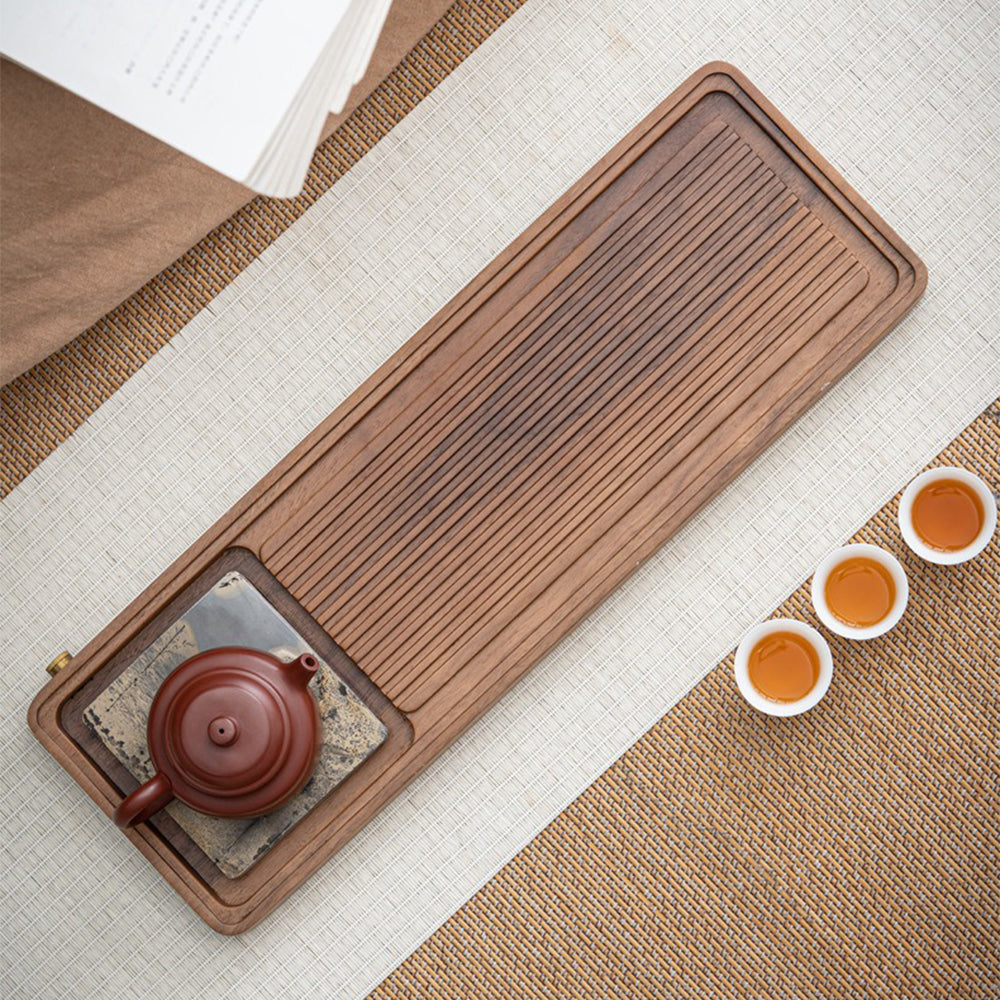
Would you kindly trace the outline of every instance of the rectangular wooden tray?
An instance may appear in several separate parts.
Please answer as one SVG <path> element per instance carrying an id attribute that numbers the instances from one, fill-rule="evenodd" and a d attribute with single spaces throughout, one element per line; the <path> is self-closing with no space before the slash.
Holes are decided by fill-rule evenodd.
<path id="1" fill-rule="evenodd" d="M 224 934 L 253 926 L 360 829 L 372 816 L 881 338 L 923 292 L 927 271 L 909 248 L 735 68 L 717 62 L 699 70 L 598 163 L 65 667 L 40 693 L 29 712 L 32 731 L 108 814 L 135 783 L 82 737 L 78 715 L 89 694 L 110 680 L 168 617 L 210 586 L 220 565 L 243 565 L 321 653 L 352 675 L 390 727 L 392 739 L 239 879 L 229 880 L 199 861 L 167 822 L 141 827 L 126 834 L 202 918 Z"/>

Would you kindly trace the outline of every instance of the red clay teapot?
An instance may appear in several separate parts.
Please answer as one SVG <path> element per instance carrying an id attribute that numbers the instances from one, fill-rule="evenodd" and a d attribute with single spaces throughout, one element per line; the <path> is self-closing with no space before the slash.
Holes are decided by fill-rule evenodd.
<path id="1" fill-rule="evenodd" d="M 221 647 L 194 655 L 175 669 L 163 683 L 151 704 L 147 729 L 148 749 L 157 773 L 122 801 L 112 816 L 121 829 L 144 822 L 176 798 L 202 813 L 228 818 L 251 817 L 269 812 L 288 801 L 302 788 L 314 770 L 321 743 L 321 722 L 316 703 L 307 685 L 320 665 L 316 657 L 307 652 L 288 664 L 267 653 L 241 647 Z"/>

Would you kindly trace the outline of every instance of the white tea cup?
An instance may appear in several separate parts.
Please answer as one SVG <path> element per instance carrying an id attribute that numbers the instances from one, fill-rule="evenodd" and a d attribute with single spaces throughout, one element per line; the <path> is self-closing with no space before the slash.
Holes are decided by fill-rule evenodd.
<path id="1" fill-rule="evenodd" d="M 824 697 L 831 683 L 833 671 L 833 660 L 829 645 L 816 629 L 795 619 L 777 618 L 761 623 L 748 631 L 737 648 L 734 661 L 734 670 L 736 682 L 743 697 L 751 706 L 766 714 L 782 717 L 795 716 L 811 709 Z M 751 653 L 760 641 L 777 632 L 790 632 L 806 640 L 815 650 L 819 663 L 819 673 L 815 684 L 803 697 L 793 701 L 778 701 L 767 697 L 754 686 L 749 675 L 749 665 Z"/>
<path id="2" fill-rule="evenodd" d="M 901 618 L 907 605 L 909 589 L 907 576 L 901 564 L 891 553 L 877 546 L 863 543 L 857 543 L 840 547 L 829 554 L 820 562 L 813 576 L 811 587 L 811 595 L 813 606 L 822 623 L 833 632 L 842 637 L 857 640 L 867 640 L 883 635 L 896 625 Z M 870 626 L 856 626 L 846 623 L 834 614 L 826 599 L 826 585 L 832 571 L 845 561 L 853 558 L 868 558 L 878 563 L 887 570 L 893 582 L 895 593 L 893 603 L 886 616 Z"/>
<path id="3" fill-rule="evenodd" d="M 941 565 L 953 565 L 965 562 L 975 557 L 987 546 L 996 528 L 997 522 L 997 500 L 983 479 L 965 469 L 954 467 L 937 467 L 918 475 L 905 489 L 899 502 L 898 519 L 901 534 L 908 547 L 918 556 L 928 562 Z M 969 487 L 976 495 L 980 501 L 983 513 L 983 523 L 979 532 L 970 544 L 960 549 L 943 550 L 932 547 L 922 539 L 915 529 L 912 516 L 914 501 L 922 489 L 932 483 L 943 479 L 956 480 Z"/>

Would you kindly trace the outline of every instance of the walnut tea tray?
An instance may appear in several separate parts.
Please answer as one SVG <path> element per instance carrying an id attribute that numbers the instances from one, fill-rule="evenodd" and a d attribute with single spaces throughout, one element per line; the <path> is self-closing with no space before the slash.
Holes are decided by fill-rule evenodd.
<path id="1" fill-rule="evenodd" d="M 702 68 L 614 148 L 49 682 L 30 707 L 30 727 L 108 815 L 142 778 L 142 740 L 113 738 L 111 716 L 128 717 L 119 696 L 140 697 L 157 659 L 191 639 L 182 627 L 205 598 L 236 578 L 272 607 L 299 642 L 329 666 L 329 711 L 353 712 L 355 748 L 347 764 L 335 753 L 327 781 L 281 823 L 252 831 L 252 845 L 237 857 L 189 816 L 164 814 L 126 834 L 205 921 L 225 934 L 253 926 L 315 870 L 882 337 L 921 295 L 927 272 L 911 250 L 736 69 L 718 62 Z"/>

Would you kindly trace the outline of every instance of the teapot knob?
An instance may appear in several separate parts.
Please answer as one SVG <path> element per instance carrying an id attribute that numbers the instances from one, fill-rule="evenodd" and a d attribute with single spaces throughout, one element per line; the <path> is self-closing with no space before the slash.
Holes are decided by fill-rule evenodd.
<path id="1" fill-rule="evenodd" d="M 228 746 L 235 742 L 239 734 L 239 724 L 236 720 L 229 717 L 220 717 L 212 720 L 208 726 L 208 733 L 212 742 L 219 746 Z"/>

